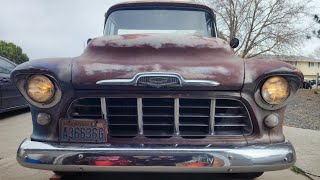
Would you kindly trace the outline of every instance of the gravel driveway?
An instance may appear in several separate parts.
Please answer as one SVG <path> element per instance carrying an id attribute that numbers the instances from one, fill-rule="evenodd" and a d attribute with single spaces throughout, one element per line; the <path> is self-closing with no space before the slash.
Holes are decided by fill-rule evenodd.
<path id="1" fill-rule="evenodd" d="M 285 125 L 290 126 L 307 129 L 320 130 L 320 94 L 315 94 L 314 91 L 316 90 L 308 90 L 300 89 L 291 101 L 288 106 L 285 115 Z"/>

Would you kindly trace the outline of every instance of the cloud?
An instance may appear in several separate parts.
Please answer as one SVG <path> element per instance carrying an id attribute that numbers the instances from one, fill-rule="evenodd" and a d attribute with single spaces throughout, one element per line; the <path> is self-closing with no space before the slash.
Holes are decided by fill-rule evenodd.
<path id="1" fill-rule="evenodd" d="M 49 57 L 65 56 L 67 57 L 79 55 L 83 50 L 84 45 L 87 39 L 91 37 L 101 36 L 103 34 L 104 14 L 107 10 L 111 1 L 107 2 L 104 0 L 89 1 L 85 0 L 70 0 L 66 1 L 62 0 L 49 1 L 39 0 L 0 0 L 1 7 L 0 16 L 0 39 L 12 42 L 22 47 L 24 51 L 28 54 L 31 59 L 35 59 Z"/>
<path id="2" fill-rule="evenodd" d="M 104 14 L 108 9 L 110 5 L 123 0 L 94 0 L 96 1 L 81 0 L 0 0 L 1 9 L 0 12 L 0 40 L 12 42 L 22 47 L 22 48 L 28 55 L 32 59 L 55 57 L 71 57 L 80 55 L 82 52 L 87 39 L 103 35 Z M 309 43 L 306 49 L 312 49 Z M 316 42 L 315 44 L 320 44 Z"/>

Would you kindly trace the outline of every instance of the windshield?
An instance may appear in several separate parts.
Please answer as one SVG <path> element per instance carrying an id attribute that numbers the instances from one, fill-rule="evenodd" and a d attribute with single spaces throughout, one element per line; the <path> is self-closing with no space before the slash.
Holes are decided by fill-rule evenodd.
<path id="1" fill-rule="evenodd" d="M 212 15 L 204 11 L 188 10 L 119 10 L 110 14 L 107 20 L 104 33 L 105 36 L 116 35 L 132 34 L 155 33 L 166 33 L 187 34 L 204 36 L 213 37 L 217 36 L 216 35 L 214 24 L 214 19 Z"/>

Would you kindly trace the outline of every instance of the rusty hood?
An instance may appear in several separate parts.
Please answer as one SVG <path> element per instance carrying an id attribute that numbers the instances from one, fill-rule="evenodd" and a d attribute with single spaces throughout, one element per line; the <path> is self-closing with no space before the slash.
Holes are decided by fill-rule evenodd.
<path id="1" fill-rule="evenodd" d="M 202 80 L 219 82 L 219 86 L 209 87 L 188 87 L 190 89 L 237 90 L 242 89 L 244 78 L 244 64 L 243 60 L 235 56 L 232 51 L 227 42 L 222 39 L 196 36 L 184 35 L 145 34 L 141 35 L 124 35 L 94 38 L 89 44 L 82 55 L 73 60 L 72 77 L 72 81 L 75 88 L 116 88 L 104 85 L 98 85 L 97 82 L 102 80 L 127 79 L 131 79 L 139 73 L 150 72 L 177 73 L 185 80 Z M 131 88 L 139 88 L 134 86 Z M 183 89 L 187 87 L 180 87 Z"/>

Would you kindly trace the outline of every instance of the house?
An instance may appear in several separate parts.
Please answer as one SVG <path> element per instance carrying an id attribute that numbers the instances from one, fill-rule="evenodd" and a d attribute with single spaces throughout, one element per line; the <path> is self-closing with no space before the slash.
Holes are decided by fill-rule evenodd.
<path id="1" fill-rule="evenodd" d="M 282 56 L 266 55 L 262 55 L 264 56 L 260 56 L 257 58 L 268 59 L 273 59 L 283 61 L 288 63 L 291 64 L 299 69 L 304 75 L 305 79 L 311 80 L 315 80 L 316 78 L 316 74 L 319 73 L 320 75 L 320 59 L 316 59 L 302 56 Z"/>

